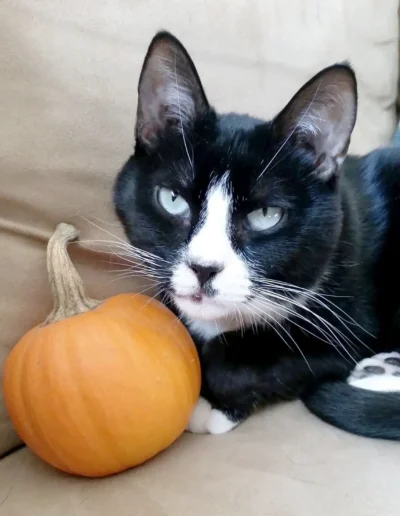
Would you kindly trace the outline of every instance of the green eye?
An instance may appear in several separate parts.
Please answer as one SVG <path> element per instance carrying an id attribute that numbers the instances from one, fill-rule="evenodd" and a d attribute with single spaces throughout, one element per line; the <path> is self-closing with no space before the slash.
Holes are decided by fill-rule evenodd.
<path id="1" fill-rule="evenodd" d="M 268 207 L 255 210 L 247 215 L 247 220 L 249 225 L 252 230 L 257 231 L 264 231 L 269 229 L 277 225 L 281 220 L 283 216 L 283 210 L 278 207 Z"/>
<path id="2" fill-rule="evenodd" d="M 159 204 L 166 212 L 173 216 L 180 217 L 187 217 L 190 213 L 190 209 L 189 205 L 184 198 L 172 190 L 167 188 L 161 187 L 157 192 L 156 197 Z"/>

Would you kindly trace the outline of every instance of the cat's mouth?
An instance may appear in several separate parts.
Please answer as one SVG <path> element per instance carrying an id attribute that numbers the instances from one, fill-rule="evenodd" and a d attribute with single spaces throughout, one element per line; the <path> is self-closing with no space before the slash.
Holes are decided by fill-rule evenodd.
<path id="1" fill-rule="evenodd" d="M 218 300 L 218 296 L 201 291 L 197 291 L 190 294 L 177 294 L 176 292 L 172 295 L 175 304 L 183 314 L 190 318 L 204 320 L 215 320 L 230 314 L 231 310 L 227 305 Z"/>
<path id="2" fill-rule="evenodd" d="M 174 296 L 175 297 L 180 300 L 189 301 L 199 304 L 205 299 L 210 300 L 212 296 L 210 296 L 207 294 L 203 292 L 200 291 L 193 294 L 185 295 L 180 295 L 175 293 Z"/>
<path id="3" fill-rule="evenodd" d="M 193 303 L 198 304 L 209 301 L 214 302 L 216 297 L 217 292 L 209 285 L 206 285 L 202 288 L 198 288 L 184 293 L 175 291 L 173 294 L 177 299 L 189 301 Z"/>

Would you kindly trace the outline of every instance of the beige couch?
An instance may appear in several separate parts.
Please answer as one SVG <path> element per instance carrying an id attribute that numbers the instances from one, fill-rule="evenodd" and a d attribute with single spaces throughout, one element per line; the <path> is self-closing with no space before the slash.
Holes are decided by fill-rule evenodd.
<path id="1" fill-rule="evenodd" d="M 310 75 L 332 62 L 350 58 L 359 77 L 360 113 L 352 145 L 353 152 L 363 153 L 390 141 L 397 124 L 396 105 L 398 86 L 398 0 L 205 0 L 201 1 L 77 0 L 2 0 L 0 6 L 0 197 L 0 368 L 12 346 L 25 331 L 43 319 L 51 306 L 45 270 L 45 243 L 59 220 L 78 224 L 86 240 L 111 239 L 123 236 L 112 210 L 111 187 L 116 172 L 131 150 L 138 75 L 147 45 L 157 28 L 169 29 L 182 39 L 194 57 L 210 99 L 222 110 L 245 111 L 265 117 L 272 116 Z M 260 515 L 277 516 L 398 516 L 400 509 L 400 465 L 398 444 L 364 439 L 343 433 L 315 419 L 298 403 L 277 406 L 253 418 L 229 434 L 220 437 L 185 435 L 169 450 L 144 466 L 105 480 L 91 480 L 68 477 L 45 465 L 20 444 L 0 399 L 0 516 L 206 516 Z M 141 288 L 127 280 L 115 281 L 114 265 L 105 263 L 88 243 L 72 251 L 92 296 L 99 297 Z"/>

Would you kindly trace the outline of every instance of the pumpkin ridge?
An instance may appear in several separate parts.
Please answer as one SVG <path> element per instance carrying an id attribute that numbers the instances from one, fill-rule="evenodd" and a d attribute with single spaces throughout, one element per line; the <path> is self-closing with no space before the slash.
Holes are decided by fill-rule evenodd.
<path id="1" fill-rule="evenodd" d="M 59 426 L 66 428 L 66 421 L 68 421 L 73 434 L 78 436 L 84 434 L 82 427 L 87 428 L 81 421 L 77 421 L 76 414 L 71 410 L 72 406 L 75 412 L 82 404 L 82 399 L 79 392 L 80 382 L 74 382 L 74 389 L 65 390 L 58 378 L 55 385 L 53 380 L 51 383 L 56 388 L 56 394 L 60 404 L 63 408 L 63 410 L 58 418 Z M 62 361 L 64 362 L 63 368 L 65 369 L 63 375 L 67 377 L 71 383 L 78 371 L 74 359 L 75 344 L 69 336 L 71 330 L 69 327 L 66 332 L 62 334 L 62 338 L 58 337 L 59 341 L 57 346 L 50 346 L 53 356 L 49 361 L 55 363 Z M 98 452 L 89 439 L 85 438 L 85 447 L 90 453 L 91 457 L 99 458 Z M 82 470 L 87 470 L 87 465 L 82 460 L 81 456 L 78 455 L 73 458 L 75 470 L 78 462 Z M 85 411 L 81 407 L 82 414 Z M 86 420 L 90 423 L 90 417 Z M 78 453 L 76 449 L 74 454 Z M 59 353 L 62 352 L 63 356 Z"/>
<path id="2" fill-rule="evenodd" d="M 27 383 L 29 374 L 21 375 L 21 377 L 25 383 L 25 387 L 24 391 L 25 395 L 27 412 L 30 416 L 31 422 L 33 422 L 32 426 L 35 430 L 35 441 L 42 442 L 45 446 L 45 451 L 39 450 L 43 455 L 37 454 L 47 461 L 48 457 L 52 456 L 56 459 L 53 464 L 62 469 L 68 472 L 72 472 L 70 465 L 64 461 L 59 450 L 55 449 L 52 442 L 47 436 L 45 431 L 43 430 L 41 422 L 39 422 L 34 410 L 31 408 L 35 406 L 32 395 L 35 388 L 29 388 Z M 30 343 L 26 346 L 27 354 L 24 361 L 27 366 L 32 362 L 32 358 L 30 355 L 40 355 L 45 356 L 46 352 L 42 353 L 46 342 L 43 338 L 40 342 L 41 346 L 37 348 L 29 345 Z M 41 367 L 40 375 L 46 374 L 43 363 L 42 362 Z M 33 361 L 38 361 L 35 357 Z M 47 393 L 51 396 L 52 393 Z"/>
<path id="3" fill-rule="evenodd" d="M 85 404 L 90 406 L 95 404 L 95 408 L 88 412 L 87 424 L 92 427 L 92 434 L 96 435 L 96 439 L 101 439 L 103 444 L 104 449 L 109 449 L 110 441 L 114 441 L 114 449 L 118 449 L 118 454 L 112 453 L 113 454 L 107 453 L 108 459 L 112 458 L 114 465 L 113 469 L 120 471 L 129 467 L 130 466 L 121 460 L 124 455 L 123 448 L 121 448 L 118 442 L 116 442 L 112 430 L 112 423 L 110 424 L 110 419 L 109 415 L 104 407 L 102 402 L 98 395 L 94 392 L 92 397 L 88 397 L 86 393 L 87 389 L 83 389 L 79 386 L 82 400 L 83 399 Z M 75 367 L 77 358 L 79 359 L 79 363 L 82 364 L 82 357 L 84 357 L 85 351 L 83 350 L 84 346 L 80 345 L 78 348 L 75 358 Z M 99 338 L 104 339 L 104 333 Z M 95 313 L 90 314 L 94 319 Z M 101 409 L 101 417 L 98 416 Z M 95 339 L 96 335 L 90 337 Z M 113 342 L 113 346 L 115 346 L 115 342 Z"/>

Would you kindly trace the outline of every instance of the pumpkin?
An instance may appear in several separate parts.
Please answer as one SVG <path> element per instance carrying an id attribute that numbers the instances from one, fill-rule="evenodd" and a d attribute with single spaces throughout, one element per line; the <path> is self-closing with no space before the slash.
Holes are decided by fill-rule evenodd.
<path id="1" fill-rule="evenodd" d="M 72 225 L 60 224 L 49 242 L 47 254 L 49 278 L 54 298 L 54 309 L 43 324 L 32 329 L 13 348 L 5 364 L 3 379 L 4 398 L 8 412 L 22 440 L 43 460 L 68 473 L 91 477 L 100 477 L 116 473 L 144 462 L 172 444 L 184 431 L 199 395 L 200 387 L 200 366 L 195 346 L 186 329 L 174 314 L 162 304 L 146 296 L 137 294 L 121 294 L 101 302 L 88 298 L 85 294 L 82 282 L 67 253 L 67 244 L 78 239 L 78 232 Z"/>

